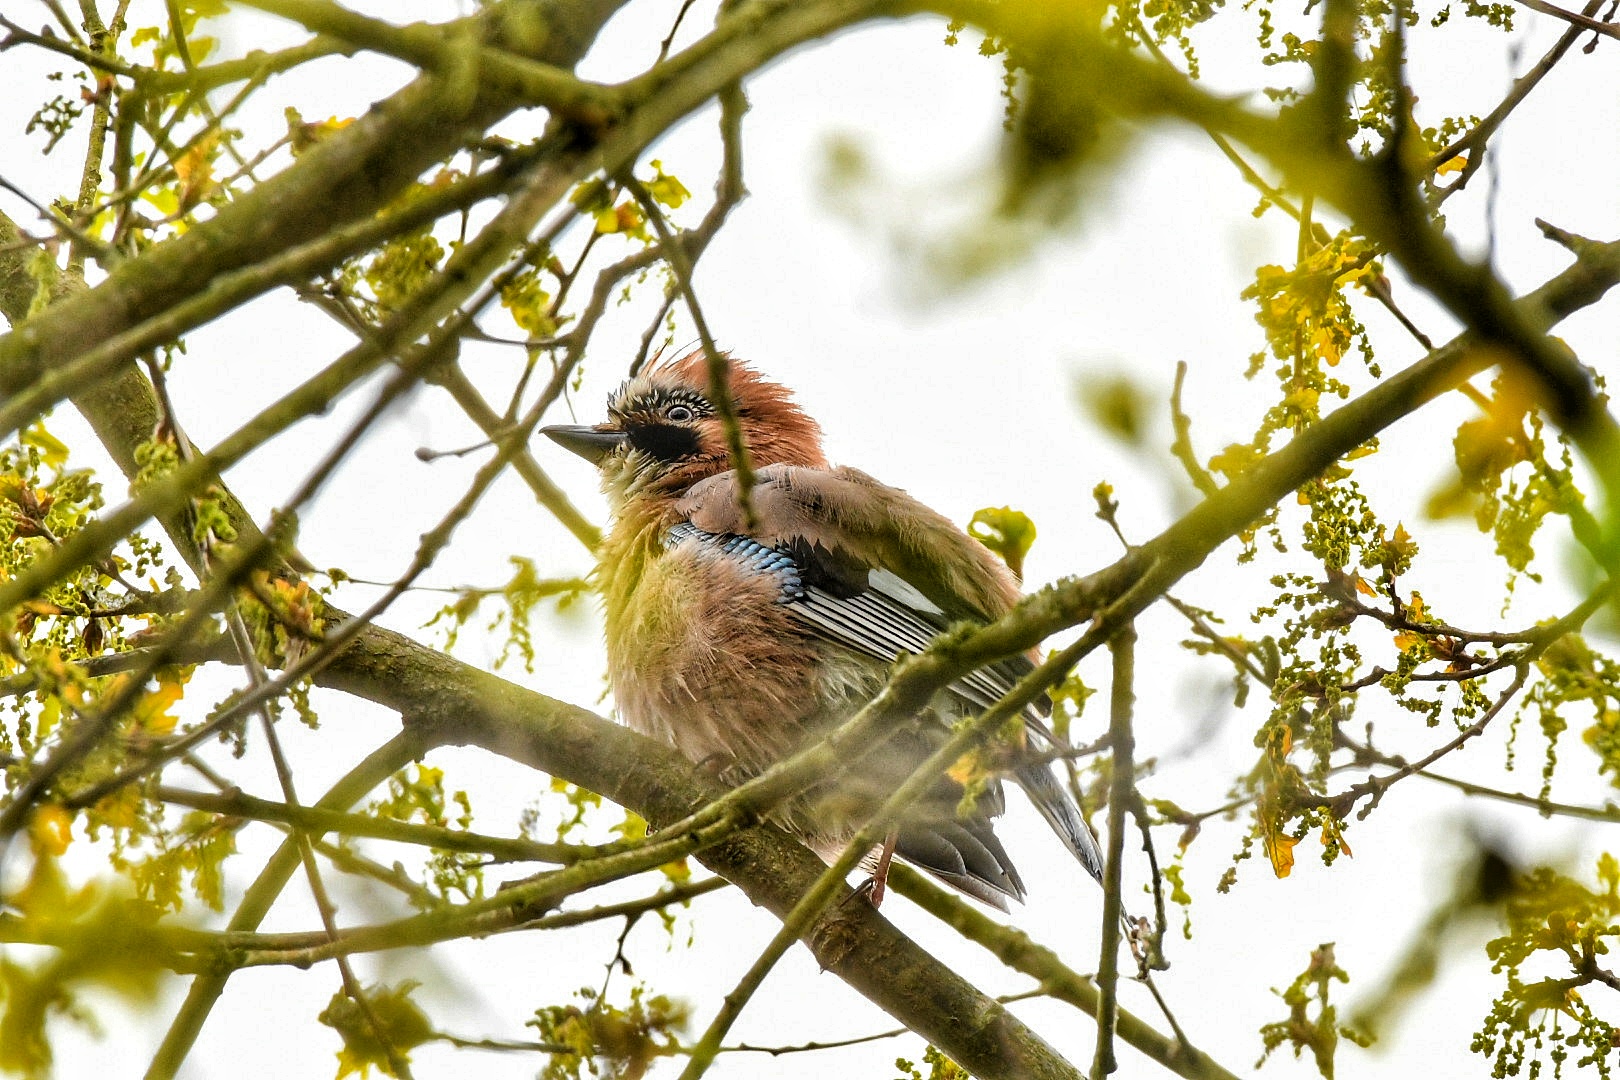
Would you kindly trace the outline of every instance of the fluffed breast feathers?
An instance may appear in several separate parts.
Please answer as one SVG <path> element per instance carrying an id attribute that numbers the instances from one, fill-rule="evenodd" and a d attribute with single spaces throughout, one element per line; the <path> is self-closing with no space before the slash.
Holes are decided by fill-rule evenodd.
<path id="1" fill-rule="evenodd" d="M 822 649 L 787 612 L 782 602 L 787 581 L 781 573 L 696 543 L 660 545 L 651 552 L 636 579 L 605 596 L 610 677 L 622 716 L 633 727 L 675 744 L 690 760 L 734 759 L 753 772 L 791 753 L 804 738 L 803 715 L 815 711 Z"/>

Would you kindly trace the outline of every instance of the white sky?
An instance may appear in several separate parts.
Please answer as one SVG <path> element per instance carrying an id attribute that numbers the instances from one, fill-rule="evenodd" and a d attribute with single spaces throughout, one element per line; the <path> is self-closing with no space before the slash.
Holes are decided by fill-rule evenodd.
<path id="1" fill-rule="evenodd" d="M 1027 569 L 1031 585 L 1112 562 L 1118 547 L 1092 515 L 1091 487 L 1112 482 L 1130 535 L 1145 540 L 1187 506 L 1186 486 L 1163 452 L 1136 458 L 1110 443 L 1080 416 L 1073 387 L 1082 375 L 1125 370 L 1155 396 L 1152 445 L 1170 441 L 1164 406 L 1176 361 L 1186 360 L 1195 441 L 1203 455 L 1250 434 L 1272 391 L 1240 377 L 1262 337 L 1239 293 L 1260 263 L 1292 261 L 1295 226 L 1278 212 L 1252 218 L 1256 197 L 1202 134 L 1178 128 L 1146 133 L 1119 172 L 1089 196 L 1079 223 L 1000 276 L 947 289 L 917 252 L 939 251 L 986 196 L 1000 131 L 999 63 L 977 56 L 972 40 L 948 50 L 937 22 L 917 21 L 859 31 L 797 54 L 751 83 L 745 168 L 750 195 L 701 263 L 698 284 L 719 342 L 792 387 L 825 427 L 832 456 L 901 486 L 960 522 L 981 506 L 1011 504 L 1031 514 L 1041 530 Z M 1287 986 L 1317 944 L 1332 940 L 1353 981 L 1340 1009 L 1376 983 L 1449 874 L 1466 820 L 1502 830 L 1526 860 L 1581 854 L 1575 868 L 1589 875 L 1596 831 L 1451 797 L 1412 780 L 1348 835 L 1356 856 L 1325 869 L 1307 840 L 1287 881 L 1251 859 L 1230 896 L 1212 893 L 1236 843 L 1231 829 L 1210 828 L 1188 857 L 1195 939 L 1171 942 L 1173 967 L 1159 982 L 1195 1044 L 1241 1074 L 1259 1057 L 1258 1026 L 1285 1014 L 1270 988 Z M 1571 55 L 1499 134 L 1498 264 L 1518 289 L 1532 288 L 1569 261 L 1533 228 L 1534 215 L 1602 240 L 1620 233 L 1612 41 L 1592 56 Z M 396 414 L 303 516 L 302 549 L 316 562 L 376 580 L 392 578 L 478 461 L 417 463 L 414 448 L 463 446 L 477 436 L 431 389 Z M 529 1013 L 599 980 L 617 925 L 567 937 L 512 935 L 423 956 L 359 958 L 364 981 L 423 978 L 422 999 L 442 1027 L 459 1035 L 522 1038 Z M 1213 805 L 1249 761 L 1262 701 L 1233 716 L 1221 664 L 1187 659 L 1178 622 L 1157 610 L 1142 620 L 1139 755 L 1178 754 L 1143 790 L 1192 808 Z M 205 446 L 234 428 L 262 398 L 241 386 L 288 386 L 349 344 L 325 317 L 282 294 L 191 336 L 173 380 L 183 424 Z M 1415 509 L 1451 468 L 1450 434 L 1467 410 L 1451 401 L 1385 439 L 1384 452 L 1358 466 L 1388 520 L 1406 519 L 1426 546 L 1410 581 L 1449 622 L 1479 626 L 1499 618 L 1501 574 L 1476 536 L 1420 521 Z M 313 1020 L 338 983 L 326 967 L 315 972 L 251 971 L 235 976 L 185 1076 L 327 1076 L 338 1040 Z M 666 950 L 654 922 L 636 928 L 629 955 L 650 986 L 692 1003 L 695 1037 L 777 924 L 730 891 L 697 902 L 691 949 Z M 1420 1008 L 1375 1051 L 1340 1050 L 1340 1077 L 1478 1074 L 1466 1042 L 1496 988 L 1479 953 L 1483 929 Z M 1456 25 L 1412 44 L 1424 121 L 1447 111 L 1483 114 L 1562 27 L 1524 10 L 1516 37 Z M 1099 892 L 1021 802 L 1002 830 L 1032 894 L 1010 919 L 1083 972 L 1095 968 Z M 510 480 L 500 485 L 429 576 L 435 585 L 500 583 L 510 554 L 532 555 L 554 576 L 585 572 L 587 556 Z M 795 948 L 733 1031 L 731 1041 L 778 1045 L 882 1031 L 893 1023 Z M 241 126 L 275 131 L 289 102 L 311 119 L 354 114 L 398 84 L 403 68 L 366 57 L 276 81 Z M 104 1040 L 57 1027 L 63 1075 L 138 1076 L 178 998 L 145 1015 L 103 1006 Z M 354 702 L 329 700 L 321 733 L 288 739 L 308 799 L 396 728 L 396 718 Z M 562 700 L 603 707 L 596 618 L 539 618 L 541 654 L 533 675 L 506 674 Z M 262 515 L 296 485 L 305 462 L 363 403 L 361 393 L 258 453 L 229 477 L 237 495 Z M 909 1037 L 854 1049 L 778 1058 L 726 1055 L 711 1076 L 891 1076 L 894 1056 L 921 1057 L 921 1040 Z M 473 797 L 483 831 L 509 830 L 540 785 L 533 773 L 478 752 L 433 755 Z M 609 79 L 645 64 L 675 3 L 636 5 L 605 33 L 583 73 Z M 1238 570 L 1225 550 L 1176 591 L 1185 600 L 1222 611 L 1236 634 L 1274 566 Z M 576 408 L 580 421 L 595 419 L 646 319 L 645 303 L 614 313 L 596 340 Z M 991 993 L 1029 987 L 895 897 L 884 912 Z M 718 147 L 707 112 L 684 125 L 653 152 L 706 203 Z M 421 1048 L 414 1056 L 416 1076 L 532 1076 L 533 1058 Z M 1091 1059 L 1093 1023 L 1059 1003 L 1029 1002 L 1015 1008 L 1082 1069 Z M 42 165 L 8 151 L 0 173 L 42 198 L 72 191 L 78 136 Z M 1620 371 L 1612 304 L 1570 319 L 1559 332 L 1598 371 Z M 852 194 L 828 190 L 825 152 L 834 138 L 862 147 L 878 181 Z M 589 468 L 546 445 L 536 455 L 595 519 L 603 514 Z M 1602 802 L 1572 719 L 1559 798 Z M 227 52 L 299 39 L 281 23 L 247 15 L 224 32 Z M 1388 316 L 1363 304 L 1386 373 L 1419 357 Z M 1524 586 L 1505 621 L 1517 627 L 1567 607 L 1569 592 Z M 489 388 L 502 386 L 519 358 L 510 349 L 469 349 L 465 367 Z M 0 94 L 0 131 L 13 147 L 41 94 Z M 1464 235 L 1481 235 L 1484 176 L 1446 209 Z M 443 598 L 427 594 L 403 603 L 387 623 L 437 642 L 421 625 Z M 1400 301 L 1437 342 L 1453 323 L 1397 279 Z M 1527 729 L 1508 788 L 1535 790 L 1541 740 Z M 1226 89 L 1267 77 L 1225 66 L 1214 42 L 1202 47 L 1206 75 Z M 1482 741 L 1451 768 L 1493 779 L 1501 741 Z M 297 881 L 266 929 L 314 925 Z M 247 829 L 230 884 L 243 886 L 269 833 Z M 377 905 L 352 890 L 340 895 L 345 921 L 378 917 Z M 269 773 L 252 761 L 236 767 L 253 793 L 273 795 Z M 1369 697 L 1361 714 L 1401 731 L 1396 713 Z M 1123 1048 L 1123 1076 L 1153 1075 L 1157 1069 Z M 1277 1059 L 1269 1076 L 1314 1076 L 1309 1064 Z M 441 19 L 451 5 L 371 5 Z M 499 650 L 467 638 L 459 655 L 485 663 Z M 1544 544 L 1543 570 L 1561 572 L 1563 541 Z M 1154 1009 L 1130 986 L 1124 1004 L 1152 1022 Z M 5 81 L 31 61 L 20 49 L 4 56 Z M 1091 685 L 1107 685 L 1101 657 L 1082 670 Z M 1408 748 L 1434 745 L 1445 733 L 1414 731 Z M 1369 381 L 1348 359 L 1339 374 L 1363 389 Z M 515 136 L 538 130 L 530 116 L 510 125 Z M 1095 705 L 1081 739 L 1103 724 Z"/>

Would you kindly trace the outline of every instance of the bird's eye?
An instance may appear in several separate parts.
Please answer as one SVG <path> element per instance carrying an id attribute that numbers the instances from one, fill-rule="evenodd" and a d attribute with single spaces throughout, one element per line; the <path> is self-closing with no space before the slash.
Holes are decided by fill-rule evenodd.
<path id="1" fill-rule="evenodd" d="M 692 420 L 695 414 L 691 407 L 683 404 L 675 404 L 667 408 L 665 415 L 667 420 L 678 423 Z"/>

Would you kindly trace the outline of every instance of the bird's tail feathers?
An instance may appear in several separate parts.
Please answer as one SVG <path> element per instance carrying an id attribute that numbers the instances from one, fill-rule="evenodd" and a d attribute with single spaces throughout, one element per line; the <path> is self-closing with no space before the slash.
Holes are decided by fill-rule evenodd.
<path id="1" fill-rule="evenodd" d="M 1104 857 L 1092 833 L 1067 790 L 1062 786 L 1046 764 L 1027 765 L 1017 770 L 1016 779 L 1049 825 L 1092 876 L 1100 882 L 1103 876 Z"/>
<path id="2" fill-rule="evenodd" d="M 1022 900 L 1025 894 L 1024 886 L 1008 855 L 986 820 L 933 821 L 901 827 L 895 851 L 908 861 L 968 895 L 1002 910 L 1007 911 L 1007 898 Z"/>

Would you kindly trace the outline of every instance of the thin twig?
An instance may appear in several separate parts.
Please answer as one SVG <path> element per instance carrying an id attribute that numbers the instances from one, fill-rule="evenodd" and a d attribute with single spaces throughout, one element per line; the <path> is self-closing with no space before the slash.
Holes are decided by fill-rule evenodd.
<path id="1" fill-rule="evenodd" d="M 1108 641 L 1113 658 L 1109 736 L 1112 752 L 1105 869 L 1104 873 L 1100 955 L 1097 979 L 1099 998 L 1097 1013 L 1097 1038 L 1090 1080 L 1102 1080 L 1119 1067 L 1113 1050 L 1118 1016 L 1117 988 L 1119 977 L 1118 955 L 1124 910 L 1122 900 L 1123 864 L 1125 821 L 1134 791 L 1134 739 L 1132 719 L 1135 698 L 1134 627 L 1127 623 Z"/>
<path id="2" fill-rule="evenodd" d="M 1469 155 L 1462 173 L 1455 182 L 1438 190 L 1434 196 L 1437 205 L 1464 187 L 1483 161 L 1486 144 L 1505 120 L 1529 95 L 1585 32 L 1577 25 L 1567 31 L 1532 68 L 1516 80 L 1503 100 L 1470 130 L 1431 156 L 1424 170 L 1431 172 L 1467 151 Z M 1589 0 L 1582 14 L 1593 17 L 1601 8 L 1604 0 Z"/>
<path id="3" fill-rule="evenodd" d="M 675 276 L 688 311 L 698 332 L 707 360 L 710 400 L 726 434 L 729 455 L 735 474 L 737 498 L 748 527 L 752 530 L 756 523 L 750 497 L 755 477 L 729 381 L 729 371 L 725 355 L 718 349 L 703 313 L 692 282 L 692 264 L 683 246 L 676 241 L 660 207 L 641 183 L 626 171 L 623 181 L 653 225 L 658 236 L 664 257 Z"/>
<path id="4" fill-rule="evenodd" d="M 1218 485 L 1199 460 L 1191 442 L 1191 420 L 1181 406 L 1182 394 L 1188 367 L 1186 361 L 1178 361 L 1170 402 L 1174 438 L 1170 448 L 1172 454 L 1182 466 L 1198 491 L 1206 497 L 1216 493 Z"/>
<path id="5" fill-rule="evenodd" d="M 1447 742 L 1415 762 L 1404 765 L 1391 774 L 1377 777 L 1372 776 L 1334 796 L 1324 798 L 1321 802 L 1330 809 L 1337 818 L 1344 819 L 1359 800 L 1370 794 L 1372 799 L 1359 813 L 1364 818 L 1377 804 L 1392 785 L 1409 776 L 1426 768 L 1459 748 L 1471 739 L 1481 734 L 1522 688 L 1528 676 L 1529 664 L 1523 664 L 1518 667 L 1514 680 L 1478 719 Z"/>
<path id="6" fill-rule="evenodd" d="M 773 1057 L 860 1045 L 903 1036 L 911 1033 L 909 1028 L 900 1027 L 877 1033 L 838 1040 L 818 1041 L 788 1046 L 757 1046 L 746 1043 L 720 1047 L 720 1053 L 763 1053 Z M 999 995 L 994 1000 L 1003 1005 L 1048 996 L 1044 989 L 1037 989 L 1015 994 Z"/>
<path id="7" fill-rule="evenodd" d="M 991 953 L 1003 964 L 1037 980 L 1047 996 L 1060 1000 L 1093 1017 L 1098 1014 L 1100 993 L 1093 979 L 1068 967 L 1053 950 L 1038 944 L 1023 932 L 998 923 L 970 904 L 944 890 L 907 865 L 897 864 L 891 868 L 890 886 L 966 939 Z M 1166 1035 L 1122 1007 L 1117 1014 L 1117 1037 L 1169 1071 L 1188 1080 L 1236 1080 L 1235 1076 L 1199 1049 L 1175 1037 Z"/>
<path id="8" fill-rule="evenodd" d="M 1561 19 L 1579 28 L 1610 37 L 1620 39 L 1620 27 L 1591 17 L 1592 13 L 1576 13 L 1556 6 L 1543 0 L 1514 0 L 1518 3 L 1535 11 Z"/>
<path id="9" fill-rule="evenodd" d="M 524 837 L 502 837 L 449 828 L 275 802 L 250 796 L 229 785 L 221 794 L 213 794 L 160 785 L 154 793 L 157 800 L 223 816 L 290 824 L 309 832 L 329 832 L 417 845 L 443 850 L 485 854 L 502 861 L 569 864 L 627 849 L 625 844 L 583 845 L 538 842 Z"/>
<path id="10" fill-rule="evenodd" d="M 664 62 L 667 58 L 682 23 L 696 0 L 683 0 L 682 4 L 672 22 L 669 32 L 661 43 L 655 64 Z"/>
<path id="11" fill-rule="evenodd" d="M 146 1072 L 146 1080 L 171 1080 L 184 1060 L 225 985 L 231 971 L 213 968 L 197 976 Z M 325 809 L 345 809 L 423 751 L 420 738 L 414 731 L 406 730 L 385 743 L 336 783 L 314 806 Z M 248 931 L 256 928 L 298 865 L 297 846 L 290 837 L 281 845 L 245 893 L 228 925 L 228 932 Z"/>
<path id="12" fill-rule="evenodd" d="M 1599 807 L 1556 802 L 1531 795 L 1502 790 L 1422 769 L 1417 771 L 1417 775 L 1434 782 L 1455 788 L 1466 795 L 1491 799 L 1531 807 L 1544 816 L 1556 815 L 1603 822 L 1620 823 L 1620 807 L 1612 803 Z M 1383 754 L 1369 748 L 1363 748 L 1360 752 L 1370 759 L 1394 767 L 1403 767 L 1406 763 L 1402 757 Z"/>
<path id="13" fill-rule="evenodd" d="M 0 14 L 0 28 L 8 31 L 7 36 L 0 44 L 0 53 L 18 44 L 28 44 L 72 58 L 92 70 L 135 79 L 142 77 L 149 70 L 124 63 L 114 55 L 104 53 L 94 48 L 86 48 L 63 39 L 31 32 Z"/>

